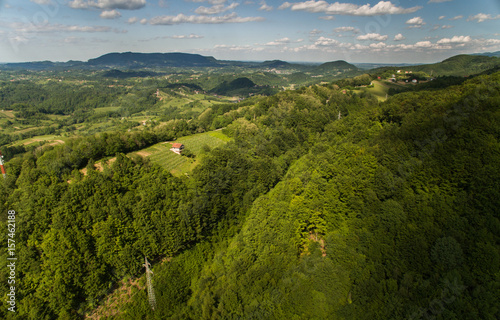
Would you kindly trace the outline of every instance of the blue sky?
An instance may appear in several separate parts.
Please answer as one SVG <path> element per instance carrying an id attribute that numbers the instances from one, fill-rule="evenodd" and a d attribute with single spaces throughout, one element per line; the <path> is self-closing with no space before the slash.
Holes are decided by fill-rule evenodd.
<path id="1" fill-rule="evenodd" d="M 333 1 L 315 0 L 298 1 L 256 0 L 75 0 L 0 0 L 0 62 L 88 60 L 110 52 L 182 52 L 197 53 L 227 60 L 271 60 L 324 62 L 343 59 L 350 62 L 411 63 L 440 61 L 457 54 L 500 50 L 500 0 L 392 0 L 388 1 L 368 0 Z"/>

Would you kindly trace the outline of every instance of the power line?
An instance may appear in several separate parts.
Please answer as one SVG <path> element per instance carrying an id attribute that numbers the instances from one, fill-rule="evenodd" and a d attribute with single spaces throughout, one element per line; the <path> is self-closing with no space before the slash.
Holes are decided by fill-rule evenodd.
<path id="1" fill-rule="evenodd" d="M 144 265 L 146 269 L 147 286 L 148 292 L 148 299 L 151 306 L 153 310 L 154 310 L 156 306 L 156 302 L 153 285 L 152 284 L 151 274 L 153 274 L 154 273 L 150 270 L 150 266 L 151 266 L 146 257 L 145 258 L 145 263 Z"/>

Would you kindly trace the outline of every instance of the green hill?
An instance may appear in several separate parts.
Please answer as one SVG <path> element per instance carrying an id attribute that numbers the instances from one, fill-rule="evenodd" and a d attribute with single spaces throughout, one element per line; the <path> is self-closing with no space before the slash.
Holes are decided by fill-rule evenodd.
<path id="1" fill-rule="evenodd" d="M 445 60 L 440 63 L 413 67 L 414 70 L 419 71 L 423 71 L 429 74 L 432 73 L 436 75 L 449 75 L 464 76 L 477 74 L 500 65 L 500 58 L 494 57 L 464 55 L 458 55 Z"/>
<path id="2" fill-rule="evenodd" d="M 213 57 L 207 57 L 196 54 L 180 53 L 145 53 L 125 52 L 123 53 L 109 53 L 93 59 L 89 59 L 87 63 L 89 66 L 110 67 L 108 66 L 119 67 L 135 68 L 154 67 L 211 67 L 219 65 Z"/>
<path id="3" fill-rule="evenodd" d="M 107 308 L 106 319 L 354 319 L 365 320 L 408 319 L 499 319 L 500 283 L 500 73 L 478 76 L 448 88 L 399 93 L 382 102 L 366 92 L 358 94 L 332 83 L 305 87 L 235 104 L 213 105 L 197 117 L 72 138 L 58 144 L 20 154 L 6 162 L 7 176 L 0 181 L 0 206 L 8 219 L 15 219 L 15 233 L 11 221 L 0 218 L 4 244 L 15 237 L 16 273 L 16 314 L 12 315 L 4 298 L 0 312 L 1 319 L 80 319 Z M 203 149 L 204 155 L 188 176 L 168 173 L 164 150 L 151 150 L 151 155 L 125 155 L 175 138 L 196 153 Z M 151 262 L 156 303 L 154 310 L 149 306 L 144 267 L 145 256 Z M 94 169 L 94 158 L 115 157 L 102 172 Z M 215 132 L 192 135 L 223 124 L 231 141 Z M 0 271 L 6 297 L 9 266 L 2 263 Z M 221 139 L 218 148 L 205 148 L 201 140 Z M 251 82 L 243 79 L 233 85 L 245 89 Z M 1 250 L 0 258 L 7 261 L 9 250 Z M 131 284 L 126 288 L 115 290 L 120 282 Z M 88 168 L 84 177 L 78 169 Z M 116 300 L 107 302 L 114 291 Z"/>
<path id="4" fill-rule="evenodd" d="M 359 69 L 355 66 L 342 60 L 337 60 L 339 61 L 335 61 L 324 63 L 313 69 L 315 73 L 316 72 L 318 73 L 327 72 L 341 72 L 358 71 Z"/>
<path id="5" fill-rule="evenodd" d="M 434 77 L 439 76 L 468 76 L 481 73 L 493 68 L 500 66 L 500 58 L 496 57 L 472 55 L 458 55 L 434 64 L 427 64 L 415 66 L 401 67 L 396 68 L 392 67 L 386 67 L 372 70 L 371 73 L 381 73 L 384 71 L 395 73 L 397 68 L 397 70 L 417 72 L 423 72 Z"/>
<path id="6" fill-rule="evenodd" d="M 256 85 L 253 81 L 246 77 L 240 77 L 228 82 L 229 81 L 224 81 L 210 91 L 210 92 L 215 93 L 220 95 L 231 96 L 247 96 L 250 94 L 263 94 L 268 95 L 277 92 L 268 86 L 260 86 Z"/>
<path id="7" fill-rule="evenodd" d="M 289 68 L 293 66 L 293 65 L 287 62 L 279 60 L 274 60 L 270 61 L 265 61 L 260 65 L 263 66 L 271 68 Z"/>

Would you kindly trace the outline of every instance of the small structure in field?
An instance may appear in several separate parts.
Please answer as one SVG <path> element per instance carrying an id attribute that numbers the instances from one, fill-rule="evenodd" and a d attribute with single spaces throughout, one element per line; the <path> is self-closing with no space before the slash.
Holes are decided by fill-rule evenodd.
<path id="1" fill-rule="evenodd" d="M 178 154 L 181 154 L 182 150 L 184 149 L 184 145 L 180 143 L 174 143 L 173 142 L 172 147 L 170 150 Z"/>

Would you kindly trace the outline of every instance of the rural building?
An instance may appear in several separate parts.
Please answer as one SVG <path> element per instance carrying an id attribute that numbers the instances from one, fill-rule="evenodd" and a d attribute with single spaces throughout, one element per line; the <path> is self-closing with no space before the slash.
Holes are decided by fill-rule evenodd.
<path id="1" fill-rule="evenodd" d="M 184 145 L 180 143 L 174 143 L 173 142 L 172 147 L 170 150 L 178 154 L 181 154 L 182 150 L 184 149 Z"/>

